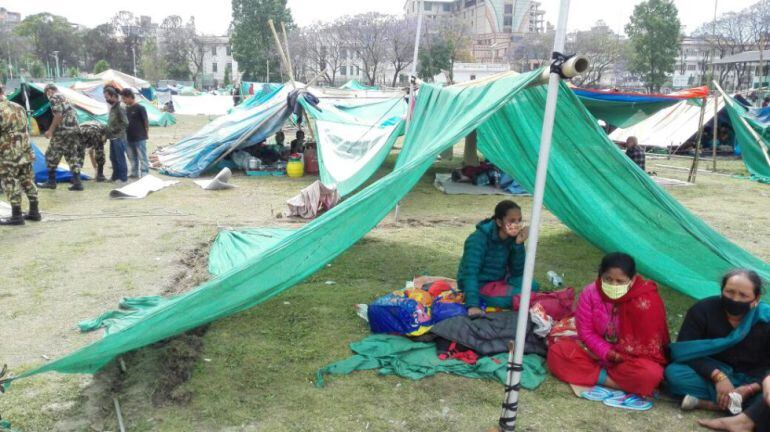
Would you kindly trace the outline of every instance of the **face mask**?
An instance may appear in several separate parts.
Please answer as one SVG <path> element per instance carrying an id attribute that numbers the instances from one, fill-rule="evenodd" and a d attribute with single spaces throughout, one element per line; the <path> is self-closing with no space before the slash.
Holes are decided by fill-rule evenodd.
<path id="1" fill-rule="evenodd" d="M 632 284 L 632 281 L 627 282 L 629 283 L 616 285 L 614 284 L 610 284 L 602 280 L 601 285 L 602 290 L 611 300 L 616 300 L 624 296 L 629 291 Z"/>
<path id="2" fill-rule="evenodd" d="M 721 303 L 723 308 L 729 315 L 734 316 L 742 316 L 748 313 L 751 309 L 751 302 L 741 302 L 733 300 L 723 295 L 721 298 Z"/>

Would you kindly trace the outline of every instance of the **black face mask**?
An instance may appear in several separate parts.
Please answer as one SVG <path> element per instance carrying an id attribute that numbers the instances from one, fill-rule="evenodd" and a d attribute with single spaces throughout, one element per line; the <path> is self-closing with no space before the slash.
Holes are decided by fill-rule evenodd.
<path id="1" fill-rule="evenodd" d="M 742 316 L 748 313 L 751 309 L 751 302 L 742 302 L 736 301 L 726 297 L 723 295 L 721 298 L 721 304 L 723 308 L 729 315 L 734 316 Z"/>

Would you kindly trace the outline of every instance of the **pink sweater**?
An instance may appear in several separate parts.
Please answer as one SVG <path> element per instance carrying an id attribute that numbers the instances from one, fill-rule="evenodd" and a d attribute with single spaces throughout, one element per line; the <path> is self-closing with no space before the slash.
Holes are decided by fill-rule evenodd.
<path id="1" fill-rule="evenodd" d="M 613 304 L 604 301 L 600 294 L 595 281 L 584 288 L 579 298 L 576 312 L 575 314 L 578 337 L 590 351 L 602 360 L 606 360 L 609 352 L 615 346 L 604 339 L 605 332 L 612 317 L 612 312 Z M 619 331 L 619 321 L 616 316 L 614 322 L 616 333 Z"/>

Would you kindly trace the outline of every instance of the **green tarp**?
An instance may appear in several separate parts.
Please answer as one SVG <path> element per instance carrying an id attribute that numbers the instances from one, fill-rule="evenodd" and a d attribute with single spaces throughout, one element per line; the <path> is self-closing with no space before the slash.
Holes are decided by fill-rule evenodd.
<path id="1" fill-rule="evenodd" d="M 339 361 L 320 369 L 317 373 L 315 383 L 318 388 L 324 386 L 324 375 L 346 375 L 355 371 L 376 370 L 382 375 L 395 375 L 413 380 L 417 380 L 443 373 L 448 373 L 470 378 L 494 380 L 504 384 L 507 376 L 507 360 L 508 355 L 504 353 L 489 357 L 481 357 L 474 366 L 455 359 L 439 360 L 434 343 L 415 342 L 403 336 L 383 335 L 370 336 L 358 342 L 351 343 L 350 348 L 355 354 L 349 358 Z M 526 389 L 536 389 L 545 379 L 548 373 L 543 358 L 537 355 L 531 354 L 524 356 L 521 386 Z"/>
<path id="2" fill-rule="evenodd" d="M 432 165 L 438 154 L 450 147 L 474 130 L 479 130 L 479 147 L 489 159 L 530 189 L 534 180 L 546 92 L 543 86 L 527 87 L 539 77 L 541 70 L 521 75 L 510 73 L 487 80 L 442 88 L 429 85 L 422 85 L 415 109 L 414 121 L 407 136 L 396 168 L 390 173 L 349 198 L 267 250 L 189 292 L 141 309 L 137 314 L 141 318 L 70 354 L 22 374 L 20 378 L 44 372 L 92 373 L 104 366 L 116 356 L 250 308 L 279 294 L 305 279 L 345 251 L 379 223 L 414 186 Z M 722 273 L 733 267 L 753 267 L 764 279 L 770 279 L 770 266 L 719 235 L 673 199 L 614 146 L 571 91 L 563 84 L 560 91 L 545 201 L 548 208 L 567 225 L 603 251 L 625 251 L 633 254 L 642 273 L 672 288 L 696 298 L 702 298 L 719 292 L 718 280 Z"/>
<path id="3" fill-rule="evenodd" d="M 216 276 L 225 273 L 275 246 L 296 230 L 291 229 L 277 228 L 251 228 L 243 230 L 224 230 L 219 233 L 210 251 L 208 269 L 210 274 Z"/>
<path id="4" fill-rule="evenodd" d="M 366 85 L 362 83 L 355 79 L 351 79 L 340 87 L 340 89 L 359 90 L 379 90 L 379 86 L 372 86 Z"/>
<path id="5" fill-rule="evenodd" d="M 751 175 L 752 179 L 765 183 L 770 183 L 770 164 L 765 151 L 756 140 L 754 136 L 748 128 L 751 127 L 763 141 L 767 148 L 770 137 L 770 132 L 762 125 L 757 123 L 751 118 L 747 116 L 747 109 L 738 103 L 732 98 L 725 95 L 727 111 L 741 149 L 741 155 L 744 163 Z"/>

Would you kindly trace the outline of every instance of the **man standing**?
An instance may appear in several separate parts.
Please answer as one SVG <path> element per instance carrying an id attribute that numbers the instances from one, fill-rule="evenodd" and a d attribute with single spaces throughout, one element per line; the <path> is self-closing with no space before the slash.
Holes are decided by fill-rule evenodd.
<path id="1" fill-rule="evenodd" d="M 626 155 L 644 171 L 645 171 L 645 153 L 643 149 L 638 145 L 638 141 L 636 137 L 632 136 L 627 138 L 626 145 Z"/>
<path id="2" fill-rule="evenodd" d="M 12 209 L 12 217 L 5 219 L 0 219 L 0 225 L 24 225 L 25 220 L 40 221 L 41 217 L 38 207 L 38 196 L 34 181 L 33 165 L 34 155 L 30 142 L 27 128 L 28 122 L 25 110 L 19 105 L 9 101 L 5 97 L 3 87 L 0 83 L 0 183 L 10 202 Z M 29 212 L 23 216 L 21 211 L 22 189 L 29 201 Z"/>
<path id="3" fill-rule="evenodd" d="M 113 170 L 111 178 L 112 181 L 126 183 L 128 179 L 126 156 L 127 137 L 126 130 L 128 125 L 128 121 L 125 110 L 120 103 L 120 98 L 116 89 L 108 86 L 103 91 L 106 101 L 111 107 L 109 112 L 107 130 L 110 143 L 110 158 Z"/>
<path id="4" fill-rule="evenodd" d="M 83 162 L 84 151 L 82 151 L 80 142 L 79 127 L 75 110 L 59 91 L 55 84 L 48 84 L 45 88 L 45 93 L 49 101 L 53 119 L 49 128 L 45 133 L 45 137 L 49 139 L 49 145 L 45 155 L 48 171 L 48 181 L 38 187 L 49 189 L 56 189 L 56 169 L 63 156 L 69 165 L 72 176 L 72 184 L 68 189 L 72 191 L 82 191 L 83 187 L 81 181 L 80 174 Z"/>
<path id="5" fill-rule="evenodd" d="M 144 106 L 137 103 L 133 91 L 128 88 L 124 88 L 121 93 L 123 102 L 126 106 L 126 113 L 128 121 L 127 136 L 127 152 L 129 160 L 131 164 L 129 177 L 134 178 L 140 178 L 149 174 L 149 160 L 147 156 L 146 144 L 149 133 L 149 124 L 147 112 Z"/>

